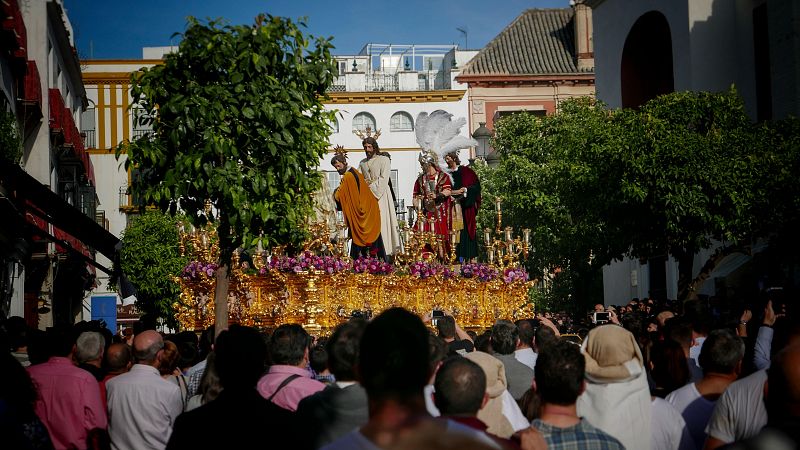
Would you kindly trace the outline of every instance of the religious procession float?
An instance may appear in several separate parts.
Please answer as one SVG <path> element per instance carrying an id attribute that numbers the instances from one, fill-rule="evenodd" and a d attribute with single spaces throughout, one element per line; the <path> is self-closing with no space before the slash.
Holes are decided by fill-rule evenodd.
<path id="1" fill-rule="evenodd" d="M 315 217 L 308 221 L 306 242 L 292 253 L 282 246 L 266 250 L 260 246 L 250 252 L 234 252 L 229 275 L 228 306 L 230 322 L 261 328 L 273 328 L 285 323 L 300 323 L 312 334 L 326 334 L 339 324 L 353 317 L 369 318 L 390 307 L 402 307 L 421 315 L 437 310 L 453 316 L 462 327 L 472 329 L 489 327 L 500 319 L 514 320 L 532 315 L 533 306 L 529 299 L 529 290 L 534 284 L 521 264 L 530 252 L 530 229 L 524 229 L 518 237 L 511 227 L 502 227 L 501 198 L 495 198 L 495 227 L 483 229 L 482 238 L 487 262 L 474 262 L 477 258 L 457 258 L 456 247 L 464 234 L 449 222 L 444 227 L 445 216 L 437 211 L 444 203 L 432 201 L 436 195 L 423 192 L 427 185 L 426 171 L 430 171 L 432 179 L 440 176 L 438 165 L 445 160 L 444 153 L 437 155 L 430 147 L 446 151 L 469 145 L 442 138 L 440 129 L 458 130 L 459 126 L 442 127 L 451 119 L 435 113 L 417 119 L 418 129 L 424 129 L 427 121 L 432 135 L 418 134 L 423 154 L 420 158 L 423 169 L 415 189 L 414 205 L 409 207 L 409 222 L 399 226 L 399 244 L 392 253 L 391 262 L 372 255 L 353 257 L 353 225 L 346 212 L 337 214 L 331 191 L 325 182 L 315 198 Z M 182 329 L 199 330 L 214 323 L 215 274 L 219 253 L 215 232 L 212 228 L 181 230 L 181 253 L 191 261 L 175 279 L 181 289 L 180 301 L 173 306 Z M 362 163 L 361 171 L 340 172 L 345 177 L 356 176 L 371 186 L 373 182 Z M 346 167 L 346 155 L 339 150 L 338 154 Z M 472 220 L 472 236 L 475 241 L 474 214 Z M 350 239 L 351 252 L 345 247 Z"/>

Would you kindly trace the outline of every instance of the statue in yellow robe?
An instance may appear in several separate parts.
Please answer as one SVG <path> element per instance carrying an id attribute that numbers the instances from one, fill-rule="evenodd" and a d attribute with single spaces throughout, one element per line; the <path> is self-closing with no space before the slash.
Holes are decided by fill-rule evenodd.
<path id="1" fill-rule="evenodd" d="M 386 255 L 381 236 L 381 215 L 377 200 L 372 193 L 363 176 L 359 171 L 348 166 L 345 156 L 338 154 L 332 158 L 331 163 L 342 177 L 341 183 L 334 193 L 334 199 L 337 204 L 337 209 L 341 210 L 349 230 L 352 241 L 350 255 L 354 259 L 363 256 L 371 256 L 386 260 Z"/>

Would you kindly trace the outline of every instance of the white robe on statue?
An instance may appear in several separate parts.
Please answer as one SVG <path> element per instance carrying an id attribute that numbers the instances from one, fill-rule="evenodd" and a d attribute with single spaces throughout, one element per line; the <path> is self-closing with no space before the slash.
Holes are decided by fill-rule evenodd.
<path id="1" fill-rule="evenodd" d="M 371 159 L 364 159 L 360 162 L 359 169 L 364 176 L 373 194 L 378 201 L 381 217 L 381 235 L 387 256 L 393 254 L 401 245 L 400 236 L 393 198 L 389 187 L 389 183 L 391 171 L 391 162 L 388 157 L 376 154 Z"/>

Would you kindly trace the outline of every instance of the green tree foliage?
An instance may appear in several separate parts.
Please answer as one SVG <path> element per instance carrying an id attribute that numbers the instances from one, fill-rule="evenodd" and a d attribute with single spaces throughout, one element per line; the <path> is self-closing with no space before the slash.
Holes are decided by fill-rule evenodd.
<path id="1" fill-rule="evenodd" d="M 220 243 L 220 269 L 217 274 L 216 299 L 227 298 L 227 267 L 233 250 L 241 245 L 252 246 L 260 235 L 266 247 L 280 243 L 295 243 L 302 240 L 304 219 L 311 208 L 311 193 L 319 186 L 320 178 L 315 169 L 328 144 L 329 121 L 334 113 L 324 111 L 321 99 L 335 74 L 335 65 L 330 53 L 332 46 L 328 39 L 307 37 L 299 24 L 284 18 L 260 15 L 252 26 L 229 26 L 214 20 L 204 24 L 191 17 L 177 52 L 167 55 L 163 64 L 136 72 L 132 78 L 132 94 L 138 105 L 155 118 L 152 135 L 132 142 L 127 147 L 127 166 L 139 170 L 132 188 L 145 205 L 157 205 L 161 210 L 183 211 L 192 224 L 201 226 L 208 222 L 216 222 Z M 223 311 L 217 309 L 217 321 L 223 320 Z M 217 301 L 218 308 L 226 308 L 225 301 Z M 214 209 L 205 209 L 207 202 Z"/>
<path id="2" fill-rule="evenodd" d="M 123 233 L 122 240 L 123 245 L 120 254 L 120 264 L 123 271 L 137 290 L 137 307 L 143 314 L 148 314 L 153 318 L 164 318 L 168 326 L 175 327 L 176 323 L 171 305 L 179 300 L 180 290 L 178 285 L 172 281 L 171 277 L 180 275 L 187 262 L 187 258 L 180 256 L 179 246 L 180 238 L 176 225 L 178 221 L 173 217 L 157 211 L 151 211 L 134 218 Z"/>
<path id="3" fill-rule="evenodd" d="M 679 260 L 679 297 L 690 298 L 702 277 L 692 280 L 692 259 L 697 251 L 723 242 L 723 249 L 715 258 L 785 227 L 786 221 L 770 213 L 775 206 L 775 195 L 791 169 L 775 170 L 784 165 L 796 168 L 796 148 L 790 122 L 770 128 L 751 124 L 738 94 L 733 90 L 721 93 L 681 92 L 658 97 L 636 110 L 610 110 L 586 97 L 561 102 L 559 114 L 543 117 L 520 113 L 498 122 L 494 145 L 502 154 L 500 167 L 489 175 L 505 198 L 504 216 L 514 225 L 533 227 L 535 252 L 530 262 L 534 273 L 548 273 L 558 267 L 565 276 L 574 277 L 572 291 L 580 298 L 596 295 L 601 266 L 624 256 L 646 258 L 669 254 Z M 786 172 L 781 181 L 770 181 L 774 174 Z M 771 138 L 772 150 L 763 144 Z M 794 212 L 788 208 L 781 208 L 790 216 Z"/>
<path id="4" fill-rule="evenodd" d="M 16 116 L 11 111 L 0 111 L 0 159 L 11 163 L 18 164 L 22 155 L 22 145 Z"/>

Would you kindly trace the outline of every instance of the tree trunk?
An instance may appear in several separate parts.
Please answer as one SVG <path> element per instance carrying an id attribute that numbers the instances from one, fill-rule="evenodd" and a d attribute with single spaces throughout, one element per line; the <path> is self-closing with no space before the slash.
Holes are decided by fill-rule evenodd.
<path id="1" fill-rule="evenodd" d="M 678 263 L 678 300 L 685 301 L 695 299 L 697 295 L 695 291 L 690 290 L 690 286 L 692 285 L 692 277 L 694 257 L 694 251 L 688 249 L 687 251 L 673 255 L 676 259 Z"/>
<path id="2" fill-rule="evenodd" d="M 714 269 L 721 263 L 723 259 L 736 252 L 747 253 L 746 250 L 738 246 L 723 246 L 718 249 L 709 257 L 696 277 L 695 277 L 682 287 L 680 281 L 684 275 L 682 266 L 678 266 L 681 274 L 679 280 L 679 299 L 683 301 L 696 299 L 698 290 L 710 276 Z M 691 277 L 691 268 L 690 266 L 688 276 Z M 690 257 L 689 262 L 691 263 L 694 257 Z M 679 264 L 683 264 L 682 260 Z"/>
<path id="3" fill-rule="evenodd" d="M 223 330 L 227 329 L 228 323 L 228 306 L 227 302 L 229 282 L 228 271 L 228 263 L 221 263 L 216 271 L 215 282 L 214 307 L 215 313 L 215 339 Z"/>

